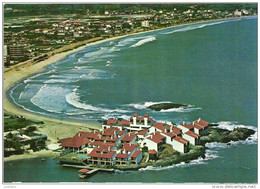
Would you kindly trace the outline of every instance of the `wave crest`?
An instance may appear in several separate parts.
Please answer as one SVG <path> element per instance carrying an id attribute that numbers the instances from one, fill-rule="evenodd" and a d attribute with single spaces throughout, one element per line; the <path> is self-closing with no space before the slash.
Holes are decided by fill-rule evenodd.
<path id="1" fill-rule="evenodd" d="M 77 108 L 78 108 L 90 111 L 98 112 L 102 113 L 103 112 L 117 112 L 124 113 L 128 112 L 127 110 L 115 109 L 110 109 L 99 107 L 94 106 L 80 102 L 80 98 L 77 93 L 77 89 L 74 89 L 72 93 L 68 93 L 70 94 L 66 95 L 66 99 L 67 103 L 68 103 L 73 106 Z"/>
<path id="2" fill-rule="evenodd" d="M 135 44 L 130 46 L 130 48 L 135 47 L 137 47 L 149 42 L 156 40 L 156 37 L 152 36 L 150 36 L 146 38 L 139 41 Z"/>

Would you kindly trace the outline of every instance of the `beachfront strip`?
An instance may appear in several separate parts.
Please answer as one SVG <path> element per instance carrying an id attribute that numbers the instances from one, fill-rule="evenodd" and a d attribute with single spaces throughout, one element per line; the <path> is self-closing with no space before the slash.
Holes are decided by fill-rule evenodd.
<path id="1" fill-rule="evenodd" d="M 87 158 L 85 162 L 89 164 L 106 165 L 113 165 L 117 164 L 121 165 L 138 164 L 141 162 L 145 149 L 149 152 L 149 156 L 158 156 L 158 154 L 162 149 L 162 144 L 170 144 L 174 150 L 183 153 L 189 152 L 189 145 L 200 145 L 200 136 L 207 135 L 208 131 L 209 123 L 199 118 L 190 124 L 183 122 L 177 125 L 176 125 L 171 122 L 156 122 L 147 114 L 140 118 L 136 113 L 128 120 L 108 119 L 102 126 L 101 131 L 84 132 L 80 131 L 73 138 L 66 138 L 59 140 L 60 145 L 62 146 L 64 150 L 68 150 L 77 153 L 85 154 Z"/>

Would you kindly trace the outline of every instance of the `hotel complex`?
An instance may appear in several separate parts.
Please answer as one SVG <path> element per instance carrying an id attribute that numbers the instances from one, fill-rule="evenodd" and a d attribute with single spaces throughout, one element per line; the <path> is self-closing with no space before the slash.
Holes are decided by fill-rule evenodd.
<path id="1" fill-rule="evenodd" d="M 64 149 L 78 153 L 87 154 L 86 163 L 90 164 L 105 165 L 121 165 L 138 164 L 142 161 L 143 151 L 147 150 L 149 154 L 154 154 L 158 157 L 158 153 L 162 150 L 163 144 L 167 144 L 171 145 L 173 149 L 181 153 L 187 153 L 189 150 L 189 145 L 200 145 L 200 136 L 207 135 L 209 123 L 199 118 L 190 124 L 183 122 L 177 125 L 170 122 L 156 122 L 147 114 L 140 118 L 136 113 L 128 120 L 108 119 L 102 126 L 101 131 L 84 132 L 80 131 L 73 137 L 59 140 L 60 144 Z"/>

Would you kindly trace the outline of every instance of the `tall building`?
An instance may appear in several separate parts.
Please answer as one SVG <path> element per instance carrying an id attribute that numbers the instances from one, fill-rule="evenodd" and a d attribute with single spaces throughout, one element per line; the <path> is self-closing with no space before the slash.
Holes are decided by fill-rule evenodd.
<path id="1" fill-rule="evenodd" d="M 149 27 L 149 21 L 147 20 L 145 20 L 141 22 L 141 26 L 144 27 Z"/>
<path id="2" fill-rule="evenodd" d="M 7 49 L 9 51 L 7 51 L 9 55 L 11 60 L 20 59 L 18 58 L 23 58 L 25 55 L 24 46 L 18 45 L 10 45 L 12 46 L 8 46 Z"/>
<path id="3" fill-rule="evenodd" d="M 10 58 L 7 51 L 7 45 L 4 45 L 4 65 L 7 66 L 10 64 Z"/>

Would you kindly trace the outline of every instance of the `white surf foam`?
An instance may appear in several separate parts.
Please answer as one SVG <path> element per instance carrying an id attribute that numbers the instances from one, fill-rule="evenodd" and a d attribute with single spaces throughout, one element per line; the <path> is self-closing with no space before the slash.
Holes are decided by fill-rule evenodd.
<path id="1" fill-rule="evenodd" d="M 29 112 L 36 113 L 40 114 L 45 115 L 45 114 L 41 112 L 37 112 L 27 108 L 24 106 L 18 103 L 13 96 L 13 93 L 16 88 L 21 85 L 21 83 L 17 85 L 10 91 L 10 96 L 14 103 L 15 104 L 25 110 Z"/>
<path id="2" fill-rule="evenodd" d="M 164 110 L 160 110 L 160 112 L 181 112 L 179 113 L 186 112 L 190 112 L 196 110 L 200 110 L 201 108 L 200 107 L 196 107 L 193 105 L 189 105 L 186 107 L 182 106 L 178 108 L 173 108 L 165 110 L 163 109 Z"/>
<path id="3" fill-rule="evenodd" d="M 66 112 L 67 107 L 66 106 L 66 102 L 64 96 L 64 95 L 68 94 L 70 90 L 62 87 L 60 86 L 50 85 L 44 84 L 46 85 L 43 85 L 35 96 L 30 99 L 31 102 L 36 106 L 46 111 L 54 113 L 59 113 Z"/>
<path id="4" fill-rule="evenodd" d="M 80 81 L 78 80 L 64 79 L 51 79 L 46 81 L 45 80 L 44 84 L 48 84 L 63 83 L 67 83 L 65 84 L 72 83 Z"/>
<path id="5" fill-rule="evenodd" d="M 96 107 L 88 104 L 86 104 L 82 102 L 80 102 L 80 98 L 77 93 L 77 90 L 72 91 L 74 92 L 68 94 L 67 96 L 66 94 L 66 99 L 67 103 L 68 103 L 73 106 L 77 108 L 78 108 L 90 111 L 99 112 L 115 112 L 124 113 L 128 112 L 127 110 L 115 109 L 109 109 L 100 107 Z"/>
<path id="6" fill-rule="evenodd" d="M 41 76 L 51 74 L 56 72 L 56 70 L 54 69 L 52 70 L 51 70 L 47 72 L 45 72 L 39 73 L 28 78 L 23 81 L 24 83 L 33 82 L 41 82 L 44 80 L 39 80 L 35 79 Z"/>
<path id="7" fill-rule="evenodd" d="M 145 109 L 150 106 L 155 104 L 168 103 L 172 103 L 169 101 L 163 101 L 161 102 L 150 102 L 138 103 L 128 104 L 128 106 L 133 107 L 136 109 Z"/>
<path id="8" fill-rule="evenodd" d="M 252 126 L 248 126 L 240 124 L 237 123 L 239 122 L 233 121 L 223 121 L 216 123 L 219 125 L 217 126 L 213 126 L 214 129 L 214 127 L 216 128 L 220 128 L 225 129 L 231 131 L 236 128 L 244 128 L 251 129 L 255 131 L 257 131 L 257 127 Z"/>
<path id="9" fill-rule="evenodd" d="M 126 39 L 121 39 L 121 42 L 120 40 L 116 46 L 117 47 L 123 47 L 128 45 L 137 40 L 142 39 L 147 37 L 148 36 L 143 36 L 135 37 L 131 36 L 133 37 L 124 38 Z"/>
<path id="10" fill-rule="evenodd" d="M 165 110 L 160 110 L 160 112 L 190 112 L 195 110 L 199 110 L 201 109 L 200 107 L 196 107 L 193 105 L 189 105 L 186 107 L 173 108 Z M 146 109 L 150 106 L 157 104 L 166 103 L 173 103 L 170 101 L 164 101 L 160 102 L 153 102 L 137 103 L 129 104 L 127 105 L 136 109 Z"/>
<path id="11" fill-rule="evenodd" d="M 193 166 L 197 165 L 204 164 L 209 160 L 210 160 L 220 157 L 217 155 L 217 151 L 207 149 L 205 154 L 205 158 L 199 157 L 198 159 L 192 160 L 191 161 L 187 163 L 183 162 L 164 167 L 157 167 L 149 166 L 145 168 L 140 168 L 139 171 L 148 171 L 146 170 L 158 171 L 172 169 L 180 167 L 186 167 Z"/>
<path id="12" fill-rule="evenodd" d="M 118 119 L 121 118 L 119 119 L 129 120 L 131 116 L 127 115 L 115 114 L 106 114 L 100 118 L 103 118 L 101 119 L 107 120 L 111 118 L 114 119 Z"/>
<path id="13" fill-rule="evenodd" d="M 156 40 L 156 37 L 152 36 L 148 36 L 148 37 L 139 41 L 135 44 L 130 46 L 130 48 L 137 47 L 149 42 Z"/>
<path id="14" fill-rule="evenodd" d="M 193 26 L 192 24 L 192 26 L 188 26 L 180 29 L 175 29 L 172 31 L 166 32 L 162 34 L 170 34 L 178 32 L 183 32 L 192 30 L 199 29 L 209 26 L 220 24 L 227 22 L 228 21 L 218 21 L 220 22 L 216 22 L 205 24 Z"/>

